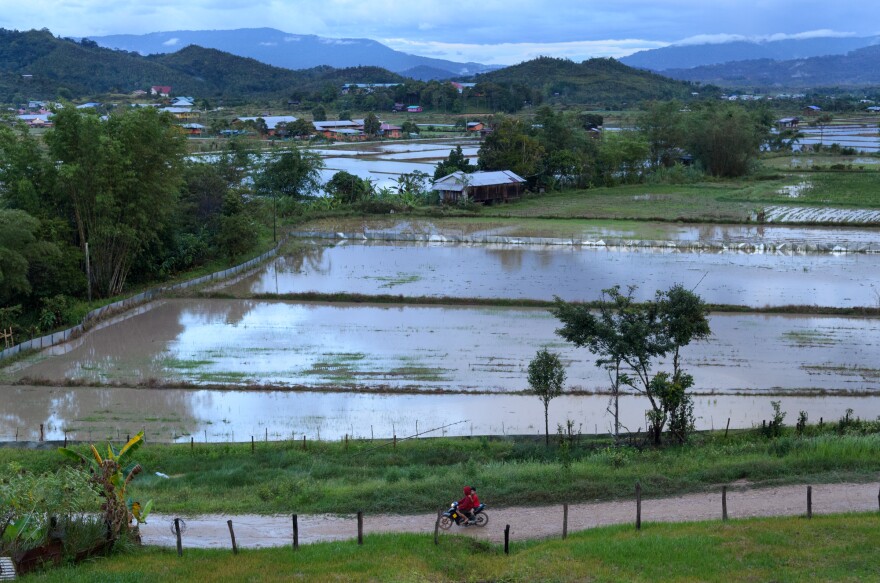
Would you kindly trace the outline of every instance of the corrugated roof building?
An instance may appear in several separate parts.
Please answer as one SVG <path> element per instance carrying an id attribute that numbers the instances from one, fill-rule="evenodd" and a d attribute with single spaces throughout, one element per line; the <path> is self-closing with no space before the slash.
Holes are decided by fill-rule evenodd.
<path id="1" fill-rule="evenodd" d="M 500 171 L 479 171 L 470 174 L 458 171 L 436 181 L 432 184 L 432 190 L 438 191 L 442 203 L 455 203 L 466 197 L 472 201 L 490 204 L 497 202 L 506 202 L 511 199 L 520 197 L 524 189 L 525 179 L 508 170 Z"/>

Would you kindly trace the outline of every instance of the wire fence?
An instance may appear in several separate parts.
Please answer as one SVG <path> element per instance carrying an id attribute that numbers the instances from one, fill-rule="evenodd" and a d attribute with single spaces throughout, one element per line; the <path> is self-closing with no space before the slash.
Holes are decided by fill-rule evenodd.
<path id="1" fill-rule="evenodd" d="M 166 293 L 186 289 L 215 281 L 220 281 L 239 274 L 258 265 L 277 254 L 278 246 L 269 251 L 240 265 L 191 280 L 151 289 L 113 303 L 98 308 L 87 313 L 81 323 L 68 329 L 60 331 L 23 342 L 0 351 L 0 360 L 7 358 L 28 350 L 39 350 L 63 343 L 77 337 L 90 328 L 95 322 L 111 315 L 123 312 L 143 303 L 156 299 Z"/>

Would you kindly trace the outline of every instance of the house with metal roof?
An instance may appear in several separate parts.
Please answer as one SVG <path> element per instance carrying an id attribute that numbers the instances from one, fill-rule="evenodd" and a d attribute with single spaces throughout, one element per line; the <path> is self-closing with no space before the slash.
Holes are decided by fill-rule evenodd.
<path id="1" fill-rule="evenodd" d="M 465 173 L 460 170 L 433 182 L 431 189 L 439 193 L 440 202 L 447 203 L 454 203 L 466 198 L 474 202 L 490 204 L 497 202 L 504 202 L 521 196 L 524 189 L 525 179 L 508 170 L 500 171 L 480 171 L 472 173 Z"/>
<path id="2" fill-rule="evenodd" d="M 248 117 L 241 117 L 237 118 L 232 121 L 232 125 L 240 125 L 246 122 L 255 122 L 259 119 L 263 119 L 266 125 L 268 136 L 275 136 L 278 124 L 289 124 L 295 122 L 298 118 L 294 116 L 250 116 Z"/>

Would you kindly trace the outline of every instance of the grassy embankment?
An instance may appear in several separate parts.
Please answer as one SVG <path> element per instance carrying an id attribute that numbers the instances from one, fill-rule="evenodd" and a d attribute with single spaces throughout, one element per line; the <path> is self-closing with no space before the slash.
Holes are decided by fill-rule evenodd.
<path id="1" fill-rule="evenodd" d="M 479 484 L 482 496 L 494 507 L 633 498 L 633 485 L 640 480 L 647 498 L 714 489 L 739 479 L 759 485 L 878 480 L 880 437 L 875 423 L 851 422 L 846 435 L 838 435 L 839 425 L 826 423 L 823 428 L 808 427 L 805 437 L 790 435 L 770 440 L 753 430 L 733 432 L 725 439 L 723 432 L 699 434 L 690 445 L 657 449 L 613 448 L 607 438 L 582 436 L 566 448 L 555 444 L 546 449 L 541 438 L 444 438 L 400 441 L 396 447 L 385 441 L 307 442 L 305 451 L 301 442 L 256 442 L 253 454 L 250 444 L 145 445 L 136 457 L 146 470 L 132 485 L 134 497 L 155 500 L 155 512 L 202 513 L 368 512 L 427 513 L 459 493 L 461 483 Z M 57 452 L 1 448 L 0 473 L 7 471 L 11 461 L 38 473 L 67 463 Z M 855 426 L 858 432 L 874 432 L 866 435 L 851 434 Z M 155 471 L 170 475 L 169 479 L 157 477 Z"/>
<path id="2" fill-rule="evenodd" d="M 814 517 L 811 521 L 800 517 L 677 524 L 644 524 L 640 532 L 629 526 L 605 527 L 574 533 L 566 540 L 516 542 L 514 533 L 509 557 L 503 553 L 503 546 L 461 537 L 444 537 L 436 547 L 429 535 L 367 535 L 362 547 L 351 541 L 305 545 L 295 552 L 288 548 L 245 550 L 234 556 L 229 550 L 186 550 L 180 559 L 173 549 L 146 548 L 28 577 L 27 581 L 75 583 L 97 581 L 133 582 L 148 581 L 273 581 L 294 580 L 317 581 L 542 581 L 551 582 L 584 581 L 604 582 L 701 581 L 711 582 L 766 581 L 868 581 L 877 579 L 876 549 L 880 543 L 880 518 L 874 513 Z"/>

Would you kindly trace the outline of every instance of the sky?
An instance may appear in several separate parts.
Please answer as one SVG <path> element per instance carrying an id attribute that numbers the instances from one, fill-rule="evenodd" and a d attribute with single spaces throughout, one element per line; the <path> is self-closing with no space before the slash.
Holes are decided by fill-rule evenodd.
<path id="1" fill-rule="evenodd" d="M 45 28 L 60 36 L 78 37 L 170 31 L 271 27 L 290 33 L 342 38 L 372 38 L 398 50 L 425 56 L 485 63 L 512 64 L 543 55 L 581 60 L 592 57 L 622 57 L 637 51 L 679 43 L 712 42 L 739 38 L 762 39 L 808 36 L 868 36 L 880 34 L 880 3 L 876 0 L 389 0 L 113 0 L 0 0 L 0 28 L 23 30 Z"/>

